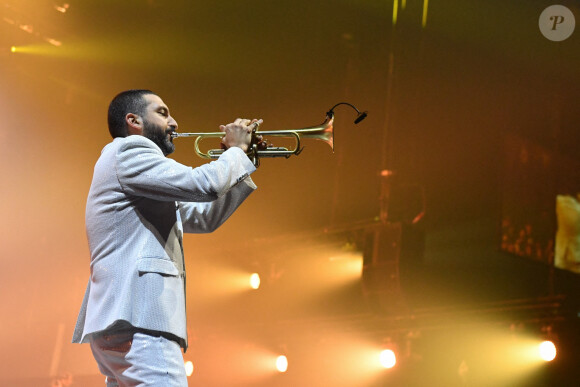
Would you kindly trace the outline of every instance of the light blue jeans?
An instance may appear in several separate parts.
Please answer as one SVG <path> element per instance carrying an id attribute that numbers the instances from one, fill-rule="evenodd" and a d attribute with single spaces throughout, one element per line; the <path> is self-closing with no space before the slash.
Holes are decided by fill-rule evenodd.
<path id="1" fill-rule="evenodd" d="M 162 336 L 148 334 L 140 332 L 125 331 L 101 334 L 90 339 L 90 346 L 102 374 L 106 376 L 106 387 L 143 387 L 147 386 L 184 387 L 188 386 L 184 365 L 183 358 L 179 344 Z"/>

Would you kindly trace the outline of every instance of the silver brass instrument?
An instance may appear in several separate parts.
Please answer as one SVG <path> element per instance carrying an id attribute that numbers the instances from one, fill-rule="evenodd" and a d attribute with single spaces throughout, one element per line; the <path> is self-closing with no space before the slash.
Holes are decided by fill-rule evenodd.
<path id="1" fill-rule="evenodd" d="M 325 141 L 334 151 L 333 134 L 333 126 L 334 116 L 333 109 L 340 104 L 346 104 L 352 107 L 357 111 L 359 115 L 355 123 L 362 121 L 366 116 L 366 112 L 361 113 L 355 107 L 350 104 L 342 102 L 334 106 L 330 111 L 326 113 L 326 117 L 323 123 L 317 126 L 310 127 L 299 129 L 292 129 L 272 131 L 258 131 L 259 126 L 263 120 L 259 120 L 253 123 L 252 138 L 248 151 L 246 153 L 255 166 L 259 166 L 260 158 L 267 157 L 273 158 L 278 157 L 290 158 L 290 156 L 300 154 L 302 150 L 301 143 L 301 138 L 309 138 Z M 216 159 L 226 150 L 222 149 L 212 149 L 204 152 L 200 149 L 199 145 L 202 140 L 208 138 L 223 138 L 224 132 L 192 133 L 182 133 L 172 132 L 172 138 L 189 137 L 196 137 L 194 145 L 196 154 L 200 157 L 208 159 Z M 276 137 L 282 137 L 294 139 L 295 143 L 293 148 L 280 147 L 276 147 L 263 140 L 263 136 Z"/>

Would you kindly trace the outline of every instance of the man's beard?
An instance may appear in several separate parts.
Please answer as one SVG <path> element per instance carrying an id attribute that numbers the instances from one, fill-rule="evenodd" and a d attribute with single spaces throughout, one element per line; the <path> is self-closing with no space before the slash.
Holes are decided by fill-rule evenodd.
<path id="1" fill-rule="evenodd" d="M 149 139 L 159 146 L 164 155 L 166 156 L 174 152 L 175 148 L 174 144 L 171 142 L 171 138 L 168 134 L 165 129 L 159 126 L 150 123 L 144 119 L 143 136 Z"/>

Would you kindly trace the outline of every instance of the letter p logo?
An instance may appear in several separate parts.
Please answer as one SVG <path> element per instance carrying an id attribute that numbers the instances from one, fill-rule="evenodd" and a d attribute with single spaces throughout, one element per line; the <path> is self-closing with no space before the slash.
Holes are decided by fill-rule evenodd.
<path id="1" fill-rule="evenodd" d="M 564 16 L 559 15 L 557 16 L 550 16 L 550 20 L 554 22 L 553 23 L 552 30 L 556 30 L 557 25 L 562 24 L 564 21 Z"/>
<path id="2" fill-rule="evenodd" d="M 548 39 L 554 41 L 562 41 L 568 38 L 573 33 L 575 26 L 575 21 L 574 14 L 567 7 L 559 5 L 552 5 L 543 10 L 539 19 L 539 28 L 542 34 Z"/>

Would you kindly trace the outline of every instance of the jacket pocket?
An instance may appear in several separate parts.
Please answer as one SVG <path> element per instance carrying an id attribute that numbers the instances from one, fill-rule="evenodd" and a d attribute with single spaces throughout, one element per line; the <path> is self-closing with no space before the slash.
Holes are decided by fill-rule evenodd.
<path id="1" fill-rule="evenodd" d="M 177 268 L 172 261 L 160 258 L 142 258 L 137 261 L 137 269 L 140 275 L 147 273 L 156 273 L 169 276 L 178 276 L 179 272 Z"/>

